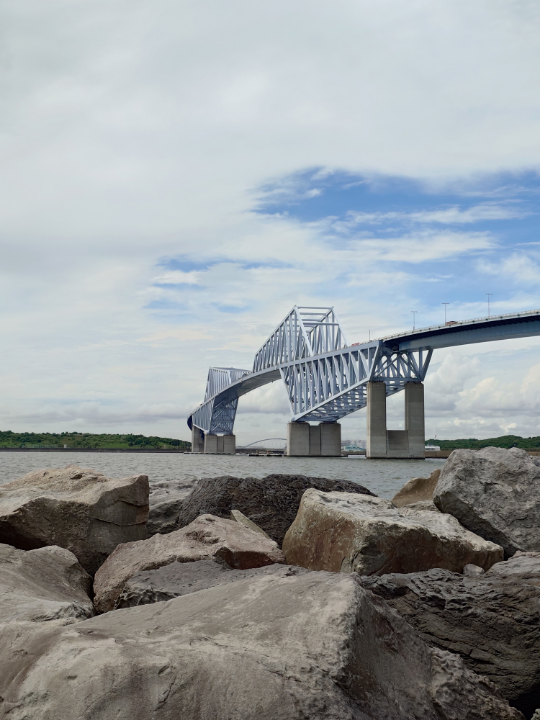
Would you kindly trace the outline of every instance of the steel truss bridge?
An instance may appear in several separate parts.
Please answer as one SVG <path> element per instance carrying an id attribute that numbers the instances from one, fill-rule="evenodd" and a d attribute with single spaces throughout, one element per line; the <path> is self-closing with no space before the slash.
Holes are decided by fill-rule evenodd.
<path id="1" fill-rule="evenodd" d="M 295 306 L 256 353 L 252 370 L 216 367 L 210 368 L 203 402 L 188 418 L 188 426 L 200 428 L 205 434 L 232 434 L 239 398 L 252 390 L 279 379 L 285 383 L 291 408 L 292 421 L 333 423 L 367 405 L 367 382 L 385 382 L 387 396 L 403 390 L 407 382 L 423 383 L 434 349 L 475 343 L 540 335 L 540 310 L 515 314 L 495 316 L 419 329 L 367 342 L 348 345 L 341 325 L 333 308 Z"/>

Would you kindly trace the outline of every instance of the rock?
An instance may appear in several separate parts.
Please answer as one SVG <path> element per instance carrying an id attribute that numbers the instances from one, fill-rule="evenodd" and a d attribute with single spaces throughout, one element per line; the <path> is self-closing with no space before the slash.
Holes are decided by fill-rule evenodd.
<path id="1" fill-rule="evenodd" d="M 119 543 L 145 539 L 148 510 L 148 479 L 145 474 L 120 480 L 108 479 L 99 472 L 71 465 L 63 469 L 57 469 L 34 471 L 17 480 L 0 486 L 0 541 L 24 550 L 30 550 L 55 544 L 72 551 L 86 571 L 92 575 Z"/>
<path id="2" fill-rule="evenodd" d="M 175 562 L 154 570 L 144 571 L 137 573 L 126 582 L 122 592 L 115 604 L 114 610 L 169 600 L 181 596 L 219 585 L 274 572 L 276 565 L 246 570 L 234 570 L 225 564 L 217 562 L 214 558 L 185 563 Z M 300 568 L 295 568 L 295 574 L 307 573 L 311 571 Z"/>
<path id="3" fill-rule="evenodd" d="M 437 569 L 422 573 L 385 575 L 381 577 L 362 578 L 363 585 L 382 597 L 432 645 L 459 654 L 470 669 L 489 678 L 496 685 L 503 696 L 529 718 L 538 706 L 540 693 L 540 554 L 535 558 L 515 558 L 495 565 L 484 574 L 476 577 L 465 576 Z M 528 581 L 532 574 L 536 582 Z M 534 572 L 529 571 L 535 565 Z"/>
<path id="4" fill-rule="evenodd" d="M 153 720 L 203 720 L 233 718 L 237 720 L 470 720 L 519 720 L 522 716 L 500 698 L 490 683 L 466 669 L 459 657 L 425 645 L 416 632 L 380 599 L 362 589 L 356 576 L 322 573 L 297 574 L 296 568 L 280 567 L 271 572 L 194 593 L 165 602 L 117 611 L 64 628 L 47 628 L 39 624 L 37 632 L 29 632 L 27 623 L 0 626 L 0 693 L 3 712 L 12 719 L 34 718 L 42 720 Z"/>
<path id="5" fill-rule="evenodd" d="M 238 510 L 232 510 L 230 515 L 230 519 L 237 522 L 245 527 L 261 534 L 268 538 L 270 538 L 265 531 L 253 522 L 242 513 Z"/>
<path id="6" fill-rule="evenodd" d="M 525 582 L 528 584 L 535 585 L 540 588 L 540 552 L 518 552 L 512 556 L 511 561 L 502 562 L 495 565 L 489 570 L 489 576 L 495 576 L 510 580 L 514 578 L 519 582 Z"/>
<path id="7" fill-rule="evenodd" d="M 358 484 L 348 481 L 309 477 L 298 475 L 287 475 L 273 474 L 262 479 L 256 478 L 239 478 L 228 476 L 200 480 L 189 497 L 184 502 L 179 518 L 179 527 L 187 525 L 200 515 L 207 513 L 229 519 L 231 510 L 236 509 L 240 511 L 263 530 L 281 546 L 286 532 L 294 520 L 304 491 L 309 488 L 315 488 L 322 491 L 342 491 L 370 495 L 374 495 L 369 490 Z"/>
<path id="8" fill-rule="evenodd" d="M 326 570 L 334 572 L 357 572 L 362 575 L 381 574 L 392 572 L 413 572 L 438 567 L 460 572 L 466 564 L 473 563 L 486 569 L 503 558 L 502 548 L 466 530 L 451 515 L 405 506 L 398 509 L 390 502 L 381 498 L 347 493 L 324 493 L 312 489 L 305 491 L 296 519 L 285 536 L 283 547 L 287 562 L 314 570 Z"/>
<path id="9" fill-rule="evenodd" d="M 463 569 L 463 575 L 469 577 L 477 577 L 485 573 L 484 569 L 476 565 L 472 564 L 466 564 Z"/>
<path id="10" fill-rule="evenodd" d="M 506 558 L 518 551 L 540 551 L 540 459 L 529 456 L 524 450 L 513 448 L 509 450 L 489 447 L 479 451 L 454 450 L 445 464 L 434 494 L 434 502 L 442 512 L 451 513 L 469 530 L 503 547 Z"/>
<path id="11" fill-rule="evenodd" d="M 20 550 L 5 544 L 0 544 L 0 623 L 21 621 L 40 622 L 61 620 L 67 622 L 86 619 L 95 615 L 93 604 L 89 596 L 92 585 L 92 579 L 83 569 L 73 554 L 66 549 L 55 546 L 51 546 L 29 551 Z"/>
<path id="12" fill-rule="evenodd" d="M 149 515 L 147 525 L 148 538 L 157 533 L 166 534 L 178 529 L 178 517 L 184 500 L 191 492 L 197 483 L 197 479 L 188 479 L 184 480 L 164 480 L 150 483 L 149 508 Z"/>
<path id="13" fill-rule="evenodd" d="M 392 499 L 392 503 L 397 507 L 408 505 L 422 501 L 431 501 L 433 497 L 433 493 L 441 473 L 441 469 L 435 469 L 428 478 L 415 478 L 408 481 Z"/>
<path id="14" fill-rule="evenodd" d="M 166 535 L 157 534 L 145 541 L 127 543 L 119 546 L 96 573 L 94 584 L 96 610 L 106 612 L 113 608 L 127 581 L 138 572 L 158 568 L 176 561 L 181 563 L 190 562 L 207 558 L 215 558 L 236 569 L 247 569 L 285 562 L 285 557 L 275 542 L 235 522 L 204 514 L 186 527 Z"/>

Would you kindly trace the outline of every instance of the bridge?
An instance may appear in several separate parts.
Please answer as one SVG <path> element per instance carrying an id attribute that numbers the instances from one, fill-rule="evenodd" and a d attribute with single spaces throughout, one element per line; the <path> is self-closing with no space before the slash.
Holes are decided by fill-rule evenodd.
<path id="1" fill-rule="evenodd" d="M 367 432 L 366 455 L 372 458 L 425 458 L 424 401 L 424 381 L 434 350 L 454 346 L 540 335 L 540 310 L 481 318 L 418 329 L 374 340 L 349 345 L 333 307 L 303 307 L 295 306 L 255 354 L 252 370 L 212 366 L 209 370 L 204 400 L 186 420 L 192 432 L 192 452 L 219 453 L 235 453 L 234 424 L 239 398 L 252 390 L 280 379 L 285 383 L 291 409 L 291 419 L 287 428 L 287 454 L 294 456 L 339 456 L 341 452 L 341 432 L 340 419 L 362 408 L 367 407 Z M 387 430 L 385 398 L 401 391 L 405 391 L 405 430 Z"/>

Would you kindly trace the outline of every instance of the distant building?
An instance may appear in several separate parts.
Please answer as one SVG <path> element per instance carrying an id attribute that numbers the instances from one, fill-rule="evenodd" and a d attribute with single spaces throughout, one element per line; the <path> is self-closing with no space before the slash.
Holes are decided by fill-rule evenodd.
<path id="1" fill-rule="evenodd" d="M 426 445 L 425 448 L 426 451 L 439 451 L 441 450 L 440 446 L 432 445 Z"/>

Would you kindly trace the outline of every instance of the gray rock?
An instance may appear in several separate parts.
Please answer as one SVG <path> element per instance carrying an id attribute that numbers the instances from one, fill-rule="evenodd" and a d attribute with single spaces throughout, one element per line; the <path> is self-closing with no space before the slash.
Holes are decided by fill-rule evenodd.
<path id="1" fill-rule="evenodd" d="M 362 578 L 363 585 L 383 598 L 418 631 L 423 639 L 434 646 L 459 654 L 470 669 L 490 679 L 511 703 L 529 717 L 538 706 L 540 694 L 540 553 L 536 558 L 515 556 L 509 561 L 498 563 L 482 576 L 469 577 L 437 569 L 422 573 L 388 575 Z M 528 581 L 532 574 L 536 583 Z M 533 563 L 536 569 L 531 573 Z"/>
<path id="2" fill-rule="evenodd" d="M 192 491 L 198 481 L 194 478 L 184 480 L 165 480 L 150 483 L 149 508 L 149 515 L 147 525 L 148 538 L 157 533 L 166 534 L 179 529 L 178 522 L 178 517 L 185 499 Z"/>
<path id="3" fill-rule="evenodd" d="M 184 502 L 179 518 L 179 526 L 183 527 L 202 514 L 209 513 L 218 517 L 229 518 L 233 509 L 239 510 L 281 546 L 286 532 L 295 519 L 304 490 L 314 488 L 324 491 L 337 491 L 373 495 L 368 489 L 356 483 L 344 480 L 334 480 L 296 475 L 285 475 L 275 474 L 262 478 L 239 478 L 228 476 L 200 480 L 189 497 Z"/>
<path id="4" fill-rule="evenodd" d="M 148 515 L 148 479 L 145 474 L 120 480 L 109 479 L 99 472 L 70 465 L 65 468 L 34 471 L 17 480 L 0 486 L 0 541 L 24 550 L 30 550 L 50 545 L 57 545 L 72 551 L 86 571 L 93 574 L 118 544 L 146 538 L 146 523 Z"/>
<path id="5" fill-rule="evenodd" d="M 472 563 L 487 569 L 504 558 L 502 548 L 466 530 L 453 516 L 424 508 L 424 503 L 397 508 L 391 502 L 381 498 L 355 494 L 334 492 L 326 493 L 311 489 L 305 492 L 296 518 L 285 536 L 283 550 L 289 563 L 314 570 L 326 570 L 334 572 L 357 572 L 362 575 L 381 574 L 392 572 L 415 572 L 437 567 L 461 572 L 466 564 Z"/>
<path id="6" fill-rule="evenodd" d="M 463 569 L 463 575 L 470 577 L 476 577 L 484 574 L 485 570 L 477 565 L 471 564 L 466 564 Z"/>
<path id="7" fill-rule="evenodd" d="M 423 501 L 431 501 L 433 497 L 433 493 L 441 473 L 441 469 L 435 469 L 428 478 L 415 478 L 407 482 L 396 495 L 392 498 L 392 502 L 396 507 L 400 507 Z"/>
<path id="8" fill-rule="evenodd" d="M 234 570 L 225 564 L 214 559 L 208 559 L 184 563 L 175 562 L 154 570 L 145 571 L 137 573 L 126 582 L 122 592 L 115 604 L 115 609 L 125 608 L 164 601 L 219 585 L 274 572 L 276 571 L 276 565 L 246 570 Z M 294 568 L 294 574 L 302 574 L 310 571 L 300 568 Z"/>
<path id="9" fill-rule="evenodd" d="M 490 447 L 479 451 L 465 450 L 454 450 L 446 462 L 434 493 L 434 502 L 441 511 L 453 514 L 463 526 L 475 533 L 502 546 L 505 552 L 505 557 L 509 557 L 517 551 L 540 551 L 540 459 L 529 456 L 524 450 L 513 448 L 509 450 Z"/>
<path id="10" fill-rule="evenodd" d="M 94 580 L 95 606 L 100 613 L 112 610 L 127 581 L 138 572 L 158 568 L 174 562 L 187 563 L 208 558 L 216 558 L 235 569 L 250 569 L 285 562 L 285 557 L 274 541 L 233 521 L 215 517 L 210 515 L 202 515 L 185 528 L 165 535 L 158 534 L 145 541 L 127 543 L 119 546 L 99 569 Z"/>
<path id="11" fill-rule="evenodd" d="M 66 623 L 87 619 L 95 614 L 93 604 L 89 596 L 93 580 L 83 569 L 73 554 L 66 549 L 55 546 L 51 546 L 29 551 L 20 550 L 5 544 L 0 544 L 0 622 L 17 622 L 21 621 L 36 622 L 59 621 Z"/>
<path id="12" fill-rule="evenodd" d="M 168 602 L 117 611 L 67 627 L 46 629 L 42 623 L 31 633 L 26 623 L 0 626 L 0 693 L 3 713 L 14 720 L 26 718 L 45 720 L 203 720 L 233 718 L 237 720 L 472 720 L 517 720 L 522 717 L 497 695 L 491 684 L 466 669 L 459 657 L 427 646 L 414 630 L 377 597 L 365 591 L 354 575 L 323 573 L 297 574 L 294 568 L 280 567 L 275 571 L 179 597 Z"/>
<path id="13" fill-rule="evenodd" d="M 265 536 L 265 537 L 269 537 L 267 533 L 238 510 L 232 510 L 230 515 L 230 519 L 239 523 L 245 527 L 261 534 Z"/>

